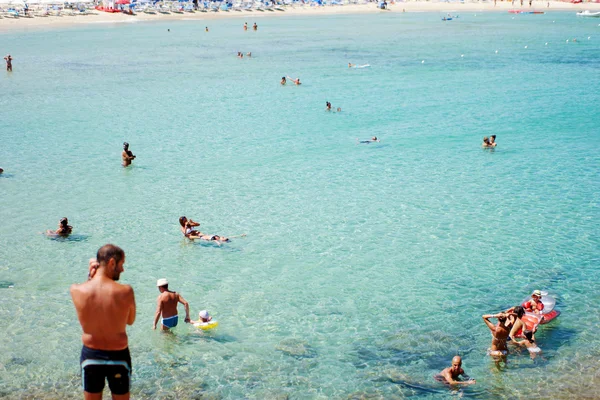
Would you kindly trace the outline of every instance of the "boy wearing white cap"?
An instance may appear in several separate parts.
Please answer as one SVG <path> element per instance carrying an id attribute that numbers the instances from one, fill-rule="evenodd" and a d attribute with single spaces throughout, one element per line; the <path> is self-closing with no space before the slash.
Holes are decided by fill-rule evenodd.
<path id="1" fill-rule="evenodd" d="M 189 321 L 193 324 L 199 324 L 206 323 L 212 320 L 212 318 L 209 314 L 207 310 L 203 310 L 199 312 L 199 320 L 195 321 L 193 320 Z"/>
<path id="2" fill-rule="evenodd" d="M 157 297 L 157 308 L 154 320 L 153 329 L 155 329 L 159 319 L 162 317 L 161 322 L 161 329 L 165 331 L 178 325 L 178 314 L 177 307 L 178 303 L 182 303 L 184 305 L 186 314 L 185 320 L 186 324 L 190 322 L 189 305 L 187 301 L 178 293 L 168 289 L 168 282 L 166 278 L 162 278 L 157 280 L 157 286 L 161 294 Z"/>

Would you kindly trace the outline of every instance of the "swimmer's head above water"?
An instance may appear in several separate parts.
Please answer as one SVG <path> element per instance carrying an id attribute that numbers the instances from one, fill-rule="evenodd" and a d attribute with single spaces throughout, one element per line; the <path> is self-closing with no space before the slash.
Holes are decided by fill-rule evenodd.
<path id="1" fill-rule="evenodd" d="M 451 369 L 453 372 L 457 372 L 460 371 L 462 363 L 462 360 L 460 356 L 455 356 L 454 358 L 453 356 Z"/>
<path id="2" fill-rule="evenodd" d="M 525 311 L 523 307 L 521 306 L 518 306 L 514 307 L 514 313 L 518 316 L 516 317 L 521 318 L 525 313 Z"/>
<path id="3" fill-rule="evenodd" d="M 129 146 L 129 143 L 128 142 L 124 142 L 123 145 L 124 150 L 127 150 Z"/>

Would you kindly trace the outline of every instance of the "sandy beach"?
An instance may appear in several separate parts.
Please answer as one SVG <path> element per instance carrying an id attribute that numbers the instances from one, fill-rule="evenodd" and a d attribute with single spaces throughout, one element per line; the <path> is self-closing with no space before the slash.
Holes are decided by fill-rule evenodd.
<path id="1" fill-rule="evenodd" d="M 332 6 L 289 6 L 282 10 L 246 11 L 193 12 L 164 14 L 160 13 L 154 14 L 139 13 L 134 15 L 129 15 L 122 13 L 109 13 L 96 11 L 92 14 L 84 15 L 10 18 L 6 17 L 0 18 L 0 32 L 18 29 L 22 30 L 60 28 L 76 26 L 84 24 L 115 23 L 133 23 L 146 21 L 169 20 L 203 20 L 207 21 L 226 18 L 252 19 L 269 16 L 296 15 L 301 16 L 312 15 L 392 13 L 428 12 L 453 13 L 459 14 L 466 12 L 508 12 L 508 10 L 539 11 L 547 12 L 558 11 L 568 11 L 577 12 L 585 10 L 600 10 L 600 3 L 581 3 L 577 4 L 554 1 L 534 1 L 530 8 L 526 0 L 522 7 L 518 1 L 512 2 L 499 1 L 495 4 L 491 2 L 431 2 L 418 1 L 414 2 L 402 2 L 389 5 L 387 10 L 377 9 L 377 3 L 354 5 Z"/>

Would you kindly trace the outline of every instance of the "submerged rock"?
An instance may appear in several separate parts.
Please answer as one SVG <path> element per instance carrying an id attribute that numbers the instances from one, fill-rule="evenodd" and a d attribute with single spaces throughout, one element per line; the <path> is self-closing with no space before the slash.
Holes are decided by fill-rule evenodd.
<path id="1" fill-rule="evenodd" d="M 297 339 L 290 338 L 292 339 L 284 339 L 276 346 L 276 350 L 282 352 L 287 355 L 298 358 L 311 358 L 316 357 L 316 353 L 314 349 L 311 348 L 307 342 Z"/>

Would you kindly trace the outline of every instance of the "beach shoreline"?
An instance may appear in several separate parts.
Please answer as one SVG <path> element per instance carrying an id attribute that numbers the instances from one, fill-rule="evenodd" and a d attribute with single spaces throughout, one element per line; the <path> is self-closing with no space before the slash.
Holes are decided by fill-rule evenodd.
<path id="1" fill-rule="evenodd" d="M 530 8 L 526 0 L 522 7 L 518 1 L 514 3 L 505 1 L 477 3 L 435 2 L 419 1 L 389 4 L 387 11 L 377 8 L 377 3 L 354 5 L 332 6 L 289 6 L 281 10 L 245 11 L 193 12 L 164 14 L 160 13 L 154 14 L 138 13 L 134 15 L 96 11 L 92 14 L 85 15 L 7 18 L 0 18 L 0 33 L 21 31 L 76 27 L 85 25 L 135 23 L 153 21 L 169 21 L 186 20 L 211 21 L 230 18 L 245 19 L 279 16 L 336 15 L 353 14 L 432 12 L 460 14 L 466 12 L 506 12 L 513 10 L 550 12 L 559 11 L 568 11 L 577 12 L 587 10 L 593 10 L 600 11 L 600 3 L 582 3 L 576 4 L 557 1 L 534 1 Z"/>

